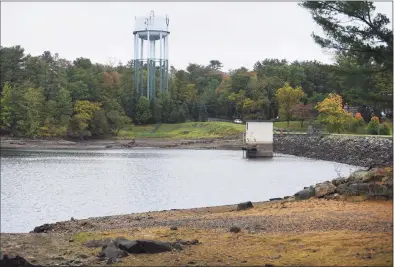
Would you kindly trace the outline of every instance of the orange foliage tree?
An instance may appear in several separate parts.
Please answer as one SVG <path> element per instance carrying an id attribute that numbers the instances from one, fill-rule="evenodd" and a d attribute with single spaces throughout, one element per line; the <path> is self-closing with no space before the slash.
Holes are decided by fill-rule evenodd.
<path id="1" fill-rule="evenodd" d="M 345 125 L 348 121 L 352 119 L 351 113 L 344 110 L 342 102 L 342 97 L 337 94 L 329 94 L 327 98 L 317 104 L 315 108 L 319 113 L 318 120 L 327 126 L 327 130 L 330 132 L 335 132 L 339 133 L 343 130 Z"/>
<path id="2" fill-rule="evenodd" d="M 362 129 L 365 127 L 365 122 L 361 114 L 362 113 L 357 112 L 354 117 L 352 123 L 352 131 L 358 133 Z"/>

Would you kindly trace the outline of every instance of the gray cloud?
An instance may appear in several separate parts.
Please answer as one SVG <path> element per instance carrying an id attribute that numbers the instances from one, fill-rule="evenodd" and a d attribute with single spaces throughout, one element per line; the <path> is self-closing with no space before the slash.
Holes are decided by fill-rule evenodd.
<path id="1" fill-rule="evenodd" d="M 232 69 L 244 66 L 250 69 L 256 61 L 266 58 L 275 58 L 292 60 L 316 60 L 330 63 L 331 55 L 323 53 L 320 47 L 313 42 L 311 35 L 313 31 L 321 33 L 308 12 L 300 7 L 294 2 L 255 2 L 241 3 L 223 2 L 219 3 L 209 2 L 172 2 L 166 3 L 104 2 L 82 3 L 75 2 L 45 3 L 21 3 L 3 2 L 1 8 L 1 42 L 2 46 L 21 45 L 32 55 L 39 55 L 45 50 L 59 53 L 61 57 L 71 60 L 81 56 L 90 58 L 93 62 L 106 63 L 111 58 L 115 58 L 125 63 L 133 58 L 133 33 L 135 16 L 147 16 L 152 9 L 158 16 L 168 14 L 170 18 L 170 27 L 169 54 L 170 64 L 178 68 L 185 68 L 189 62 L 206 64 L 212 59 L 219 59 L 224 65 L 225 69 Z M 387 14 L 392 19 L 392 2 L 387 2 L 376 3 L 377 11 Z"/>

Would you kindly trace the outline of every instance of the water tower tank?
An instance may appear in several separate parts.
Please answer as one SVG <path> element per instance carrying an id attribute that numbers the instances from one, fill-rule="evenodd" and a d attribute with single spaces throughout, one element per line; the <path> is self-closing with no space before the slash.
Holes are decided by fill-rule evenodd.
<path id="1" fill-rule="evenodd" d="M 155 81 L 159 80 L 159 85 L 157 89 L 168 92 L 168 37 L 170 33 L 169 30 L 169 19 L 167 16 L 163 17 L 156 17 L 152 10 L 149 17 L 135 17 L 134 42 L 134 82 L 136 90 L 139 96 L 145 96 L 149 99 L 154 99 L 157 85 Z M 159 46 L 155 45 L 159 42 Z M 147 75 L 144 75 L 145 70 Z"/>
<path id="2" fill-rule="evenodd" d="M 158 17 L 154 16 L 154 13 L 152 12 L 150 17 L 149 18 L 143 17 L 136 17 L 135 20 L 135 27 L 134 34 L 139 33 L 139 38 L 143 39 L 144 40 L 148 40 L 148 32 L 149 30 L 150 39 L 155 41 L 168 36 L 169 32 L 169 18 L 167 17 Z"/>

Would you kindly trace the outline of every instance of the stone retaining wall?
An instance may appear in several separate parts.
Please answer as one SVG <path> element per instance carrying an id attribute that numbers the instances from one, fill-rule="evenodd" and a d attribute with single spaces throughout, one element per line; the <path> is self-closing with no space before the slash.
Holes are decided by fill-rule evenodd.
<path id="1" fill-rule="evenodd" d="M 332 135 L 322 136 L 299 134 L 274 134 L 274 152 L 317 159 L 331 161 L 359 166 L 369 166 L 374 163 L 378 166 L 393 166 L 393 139 L 375 137 L 353 136 L 344 136 Z"/>

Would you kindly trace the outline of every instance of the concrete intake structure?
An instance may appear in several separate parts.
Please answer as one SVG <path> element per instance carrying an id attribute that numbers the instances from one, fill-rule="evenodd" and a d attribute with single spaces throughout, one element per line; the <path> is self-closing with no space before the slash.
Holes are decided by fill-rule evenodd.
<path id="1" fill-rule="evenodd" d="M 243 141 L 244 143 L 243 149 L 246 153 L 246 158 L 271 157 L 273 157 L 274 150 L 273 141 L 273 121 L 247 121 L 246 124 L 246 130 Z"/>
<path id="2" fill-rule="evenodd" d="M 154 99 L 156 95 L 157 81 L 160 92 L 164 91 L 168 92 L 168 78 L 169 74 L 168 53 L 169 20 L 169 17 L 155 17 L 154 13 L 153 10 L 148 18 L 142 17 L 135 17 L 134 44 L 134 58 L 133 62 L 134 74 L 134 86 L 139 97 L 140 96 L 146 96 L 149 100 Z M 158 41 L 159 47 L 155 46 Z"/>

